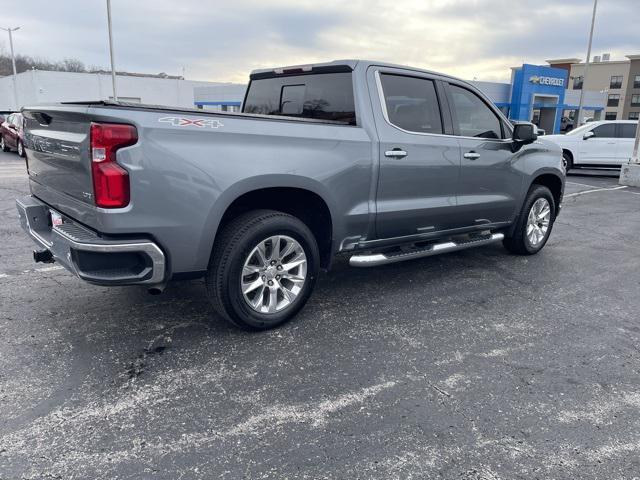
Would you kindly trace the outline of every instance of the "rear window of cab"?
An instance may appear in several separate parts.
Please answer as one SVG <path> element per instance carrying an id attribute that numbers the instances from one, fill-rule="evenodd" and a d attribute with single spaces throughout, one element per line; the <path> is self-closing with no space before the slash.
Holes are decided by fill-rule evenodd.
<path id="1" fill-rule="evenodd" d="M 316 119 L 334 121 L 350 125 L 356 125 L 356 119 L 352 79 L 352 74 L 347 71 L 337 73 L 327 73 L 300 75 L 255 79 L 250 83 L 243 107 L 243 112 L 248 113 Z"/>

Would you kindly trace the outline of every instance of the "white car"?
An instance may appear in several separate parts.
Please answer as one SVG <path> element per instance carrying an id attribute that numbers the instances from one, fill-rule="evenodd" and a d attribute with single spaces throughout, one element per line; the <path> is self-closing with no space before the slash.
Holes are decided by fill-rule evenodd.
<path id="1" fill-rule="evenodd" d="M 566 170 L 580 166 L 618 166 L 629 161 L 631 156 L 638 122 L 634 121 L 618 120 L 620 121 L 594 121 L 581 126 L 563 135 L 545 135 L 544 139 L 554 142 L 563 149 L 563 162 Z"/>

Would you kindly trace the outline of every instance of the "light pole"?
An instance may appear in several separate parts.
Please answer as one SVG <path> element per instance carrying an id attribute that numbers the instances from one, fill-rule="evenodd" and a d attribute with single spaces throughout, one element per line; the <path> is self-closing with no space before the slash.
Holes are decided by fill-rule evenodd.
<path id="1" fill-rule="evenodd" d="M 586 84 L 587 74 L 590 62 L 592 43 L 596 13 L 598 0 L 594 0 L 592 19 L 591 24 L 588 45 L 587 55 L 583 72 L 582 87 L 580 91 L 580 97 L 578 109 L 576 114 L 576 118 L 574 124 L 574 128 L 581 126 L 581 121 L 583 105 L 585 84 Z"/>
<path id="2" fill-rule="evenodd" d="M 117 101 L 116 77 L 114 56 L 113 41 L 112 28 L 111 5 L 111 0 L 106 0 L 107 6 L 108 33 L 109 37 L 110 60 L 111 66 L 111 71 L 113 91 L 113 97 L 114 101 Z"/>
<path id="3" fill-rule="evenodd" d="M 17 80 L 16 75 L 17 75 L 14 52 L 12 36 L 12 32 L 20 29 L 21 27 L 19 26 L 14 28 L 6 28 L 0 27 L 1 30 L 7 31 L 9 36 L 10 50 L 12 62 L 13 76 L 13 84 L 15 107 L 16 112 L 19 108 L 18 96 L 17 85 Z"/>

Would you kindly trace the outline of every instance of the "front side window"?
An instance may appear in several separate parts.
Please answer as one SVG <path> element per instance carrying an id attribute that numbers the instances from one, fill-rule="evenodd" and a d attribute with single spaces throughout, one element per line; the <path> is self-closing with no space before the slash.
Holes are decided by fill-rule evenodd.
<path id="1" fill-rule="evenodd" d="M 608 123 L 610 124 L 605 124 L 595 127 L 592 131 L 597 138 L 616 138 L 616 127 L 615 123 Z"/>
<path id="2" fill-rule="evenodd" d="M 611 76 L 610 84 L 610 88 L 615 89 L 620 89 L 622 86 L 623 76 Z"/>
<path id="3" fill-rule="evenodd" d="M 394 125 L 410 132 L 443 134 L 443 131 L 439 105 L 434 82 L 430 80 L 422 78 L 390 74 L 380 74 L 386 109 L 389 121 Z"/>
<path id="4" fill-rule="evenodd" d="M 622 123 L 619 125 L 618 136 L 620 138 L 635 138 L 636 134 L 637 124 L 629 123 Z"/>
<path id="5" fill-rule="evenodd" d="M 474 137 L 496 139 L 502 138 L 501 124 L 499 118 L 479 96 L 469 90 L 455 85 L 450 85 L 450 89 L 452 101 L 452 107 L 454 114 L 454 120 L 457 124 L 459 135 L 469 137 Z"/>
<path id="6" fill-rule="evenodd" d="M 341 72 L 337 73 L 323 73 L 302 75 L 280 76 L 251 80 L 242 112 L 270 115 L 288 116 L 336 121 L 352 125 L 356 125 L 356 118 L 352 79 L 351 72 Z"/>

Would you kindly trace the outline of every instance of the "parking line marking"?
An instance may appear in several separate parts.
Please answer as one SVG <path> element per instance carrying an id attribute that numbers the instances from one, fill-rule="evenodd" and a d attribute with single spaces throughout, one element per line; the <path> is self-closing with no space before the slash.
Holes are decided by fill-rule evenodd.
<path id="1" fill-rule="evenodd" d="M 577 185 L 582 186 L 593 188 L 598 188 L 598 186 L 594 185 L 585 184 L 571 181 L 568 181 L 567 179 L 566 183 L 569 184 Z"/>
<path id="2" fill-rule="evenodd" d="M 599 188 L 588 190 L 583 191 L 570 194 L 564 196 L 564 198 L 574 197 L 589 193 L 599 192 L 606 191 L 613 191 L 618 190 L 625 189 L 628 187 L 626 186 L 616 186 L 618 187 L 604 188 Z"/>

